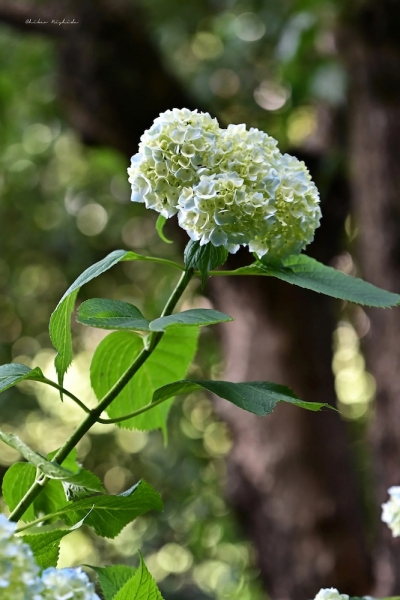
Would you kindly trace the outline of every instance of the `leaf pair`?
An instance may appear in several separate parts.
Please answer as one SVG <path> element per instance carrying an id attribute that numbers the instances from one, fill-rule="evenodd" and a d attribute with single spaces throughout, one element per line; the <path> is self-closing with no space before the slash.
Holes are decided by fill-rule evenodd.
<path id="1" fill-rule="evenodd" d="M 399 304 L 400 296 L 380 289 L 360 279 L 352 277 L 334 269 L 326 266 L 305 255 L 296 255 L 288 258 L 281 262 L 275 262 L 265 257 L 252 265 L 232 271 L 232 275 L 262 275 L 273 276 L 292 284 L 334 297 L 364 305 L 379 307 L 389 307 Z M 144 256 L 124 250 L 116 250 L 81 274 L 63 296 L 51 317 L 50 324 L 50 336 L 58 354 L 55 362 L 60 385 L 72 360 L 72 351 L 70 321 L 77 293 L 82 286 L 123 260 L 147 260 L 164 263 L 182 269 L 179 265 L 167 260 Z M 209 272 L 224 263 L 227 257 L 227 252 L 224 247 L 215 248 L 211 243 L 201 247 L 198 242 L 190 241 L 185 250 L 185 268 L 201 271 L 203 286 Z M 127 315 L 128 316 L 141 319 L 141 315 Z"/>
<path id="2" fill-rule="evenodd" d="M 93 528 L 97 535 L 108 538 L 113 538 L 120 533 L 124 527 L 138 517 L 151 510 L 162 510 L 163 506 L 159 494 L 149 485 L 143 480 L 122 494 L 116 496 L 108 495 L 99 495 L 68 503 L 59 509 L 53 516 L 62 521 L 71 528 L 67 529 L 58 529 L 41 533 L 29 534 L 22 537 L 29 544 L 39 565 L 43 568 L 57 565 L 61 539 L 84 524 Z"/>
<path id="3" fill-rule="evenodd" d="M 120 495 L 108 495 L 104 493 L 87 496 L 73 502 L 66 502 L 61 482 L 57 480 L 51 480 L 44 488 L 40 495 L 24 514 L 23 521 L 32 522 L 37 517 L 41 520 L 49 522 L 63 521 L 70 529 L 57 529 L 50 531 L 25 535 L 24 540 L 29 543 L 39 565 L 43 568 L 57 565 L 61 539 L 84 524 L 92 527 L 97 534 L 103 537 L 114 538 L 129 523 L 139 516 L 151 510 L 162 510 L 162 502 L 158 493 L 146 482 L 142 481 Z M 15 463 L 7 472 L 3 481 L 3 493 L 4 499 L 10 510 L 14 509 L 22 496 L 28 491 L 36 476 L 36 469 L 30 463 Z"/>
<path id="4" fill-rule="evenodd" d="M 224 314 L 216 310 L 206 309 L 193 309 L 170 315 L 158 318 L 152 321 L 148 321 L 134 305 L 125 302 L 105 299 L 96 299 L 84 301 L 78 308 L 77 321 L 88 326 L 106 329 L 125 329 L 137 331 L 153 332 L 164 332 L 168 327 L 193 326 L 201 326 L 210 325 L 234 320 L 229 316 Z"/>

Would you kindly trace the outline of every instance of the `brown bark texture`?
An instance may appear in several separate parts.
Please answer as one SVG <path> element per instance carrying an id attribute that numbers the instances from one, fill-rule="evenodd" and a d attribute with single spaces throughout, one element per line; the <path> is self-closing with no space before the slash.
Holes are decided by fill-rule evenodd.
<path id="1" fill-rule="evenodd" d="M 392 0 L 378 0 L 361 3 L 359 10 L 351 15 L 342 35 L 342 49 L 348 68 L 351 82 L 349 116 L 351 144 L 350 149 L 350 166 L 352 174 L 352 194 L 359 230 L 358 242 L 359 256 L 363 276 L 372 283 L 398 293 L 400 289 L 400 44 L 400 4 Z M 385 596 L 400 593 L 400 540 L 392 538 L 389 528 L 380 522 L 379 504 L 386 500 L 388 486 L 400 484 L 400 313 L 398 309 L 384 310 L 370 309 L 371 329 L 365 340 L 368 367 L 376 379 L 377 389 L 375 413 L 370 432 L 370 438 L 375 459 L 375 475 L 377 495 L 377 509 L 376 522 L 380 523 L 375 546 L 374 561 L 376 584 L 374 595 Z"/>
<path id="2" fill-rule="evenodd" d="M 313 597 L 320 587 L 335 586 L 349 594 L 360 595 L 369 592 L 371 585 L 370 561 L 363 530 L 357 486 L 353 473 L 345 427 L 335 412 L 311 413 L 281 404 L 272 416 L 262 420 L 219 401 L 217 409 L 233 430 L 234 444 L 229 461 L 228 491 L 247 533 L 255 544 L 263 582 L 273 600 L 305 600 Z M 161 111 L 174 107 L 193 106 L 193 101 L 166 70 L 147 33 L 142 16 L 135 5 L 121 0 L 82 0 L 68 3 L 69 12 L 80 24 L 76 27 L 65 28 L 58 43 L 60 96 L 71 122 L 87 143 L 109 144 L 128 155 L 135 151 L 139 137 Z M 331 349 L 335 304 L 325 297 L 269 279 L 215 278 L 209 289 L 217 307 L 236 318 L 236 322 L 220 329 L 227 366 L 225 376 L 231 380 L 270 380 L 289 385 L 304 399 L 335 403 L 331 367 Z M 338 251 L 338 242 L 347 210 L 347 192 L 342 182 L 336 180 L 325 193 L 323 224 L 311 249 L 315 257 L 327 264 Z M 317 161 L 314 171 L 319 172 L 323 163 Z M 5 20 L 16 25 L 10 15 Z"/>

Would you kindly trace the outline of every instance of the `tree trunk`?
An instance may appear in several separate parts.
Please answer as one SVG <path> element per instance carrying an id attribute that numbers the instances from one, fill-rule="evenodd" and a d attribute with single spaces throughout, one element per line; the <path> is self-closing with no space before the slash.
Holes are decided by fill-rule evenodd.
<path id="1" fill-rule="evenodd" d="M 312 598 L 321 586 L 336 586 L 350 594 L 368 593 L 371 582 L 368 554 L 362 529 L 357 490 L 352 471 L 345 428 L 337 414 L 329 412 L 315 414 L 280 404 L 275 414 L 263 420 L 226 404 L 219 403 L 219 412 L 231 425 L 235 441 L 229 461 L 229 489 L 244 525 L 258 552 L 262 579 L 273 600 Z M 160 111 L 177 106 L 191 106 L 190 100 L 177 82 L 163 68 L 161 59 L 151 45 L 134 6 L 123 1 L 83 0 L 68 4 L 80 27 L 65 29 L 60 42 L 59 78 L 62 98 L 71 121 L 87 143 L 109 144 L 128 154 L 134 151 L 140 135 Z M 219 308 L 237 318 L 236 322 L 221 331 L 227 362 L 226 377 L 231 380 L 268 379 L 290 385 L 304 399 L 335 403 L 331 367 L 331 348 L 334 323 L 331 300 L 274 280 L 216 279 L 210 289 Z M 338 240 L 347 209 L 342 185 L 323 206 L 324 218 L 314 249 L 316 258 L 329 262 L 338 250 Z"/>
<path id="2" fill-rule="evenodd" d="M 359 256 L 363 274 L 368 281 L 392 291 L 400 292 L 400 38 L 400 4 L 393 0 L 378 0 L 364 3 L 358 13 L 352 15 L 342 39 L 343 52 L 347 61 L 351 83 L 350 104 L 352 192 L 359 229 Z M 371 428 L 371 441 L 375 458 L 375 473 L 378 505 L 387 499 L 387 487 L 400 484 L 400 342 L 400 310 L 373 310 L 369 311 L 371 330 L 365 339 L 369 371 L 373 373 L 377 383 L 375 413 Z M 379 523 L 375 556 L 376 596 L 400 594 L 400 542 L 392 537 L 387 525 Z M 376 509 L 377 522 L 380 522 L 380 509 Z"/>

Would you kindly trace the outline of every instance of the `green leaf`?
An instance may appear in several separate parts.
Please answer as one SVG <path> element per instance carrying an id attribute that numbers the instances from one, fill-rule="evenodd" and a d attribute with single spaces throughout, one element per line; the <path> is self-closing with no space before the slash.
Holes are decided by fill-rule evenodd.
<path id="1" fill-rule="evenodd" d="M 34 502 L 35 517 L 39 517 L 44 514 L 48 515 L 57 511 L 65 505 L 67 498 L 63 486 L 63 482 L 51 478 L 43 488 L 41 492 Z M 46 523 L 52 522 L 57 519 L 52 519 Z"/>
<path id="2" fill-rule="evenodd" d="M 116 418 L 132 412 L 150 403 L 155 390 L 180 378 L 184 377 L 196 353 L 198 333 L 198 328 L 169 328 L 152 354 L 109 407 L 106 411 L 110 418 Z M 92 386 L 98 399 L 102 398 L 111 388 L 131 364 L 143 348 L 143 342 L 141 337 L 131 332 L 113 332 L 98 345 L 93 357 L 90 372 Z M 121 423 L 121 427 L 143 430 L 150 430 L 160 428 L 165 432 L 167 418 L 172 400 L 147 412 Z"/>
<path id="3" fill-rule="evenodd" d="M 55 360 L 55 364 L 58 375 L 59 384 L 62 385 L 64 376 L 68 368 L 72 361 L 72 348 L 70 324 L 71 315 L 74 307 L 76 297 L 81 286 L 87 283 L 112 267 L 129 254 L 124 250 L 116 250 L 100 261 L 86 269 L 67 290 L 61 299 L 55 310 L 51 316 L 49 329 L 52 342 L 58 353 Z"/>
<path id="4" fill-rule="evenodd" d="M 222 246 L 216 247 L 209 243 L 200 247 L 200 242 L 196 241 L 190 240 L 185 249 L 184 254 L 184 261 L 187 269 L 192 268 L 200 271 L 202 278 L 202 286 L 204 288 L 209 272 L 210 271 L 224 264 L 228 256 L 228 251 Z"/>
<path id="5" fill-rule="evenodd" d="M 179 394 L 187 394 L 202 389 L 207 390 L 231 402 L 241 408 L 260 416 L 264 416 L 273 412 L 278 402 L 287 402 L 308 410 L 317 411 L 324 407 L 332 408 L 329 404 L 301 401 L 291 389 L 285 386 L 268 382 L 253 382 L 235 383 L 223 381 L 187 381 L 179 381 L 165 386 L 156 391 L 153 398 L 154 402 L 163 400 Z"/>
<path id="6" fill-rule="evenodd" d="M 172 244 L 173 242 L 174 241 L 168 239 L 163 232 L 163 229 L 167 219 L 162 215 L 160 214 L 157 219 L 156 224 L 156 229 L 158 234 L 162 241 L 163 241 L 168 244 Z"/>
<path id="7" fill-rule="evenodd" d="M 14 510 L 36 479 L 36 468 L 29 463 L 23 462 L 13 464 L 4 475 L 2 490 L 4 499 L 10 511 Z M 40 515 L 53 513 L 64 506 L 66 501 L 66 496 L 61 482 L 56 480 L 50 480 L 33 503 L 24 514 L 21 520 L 29 522 L 40 516 Z"/>
<path id="8" fill-rule="evenodd" d="M 33 484 L 36 477 L 36 469 L 28 463 L 19 462 L 11 466 L 6 472 L 3 479 L 2 490 L 4 500 L 10 511 L 13 511 L 23 497 Z M 22 518 L 23 521 L 28 522 L 34 520 L 35 514 L 33 505 L 30 505 Z"/>
<path id="9" fill-rule="evenodd" d="M 49 327 L 50 336 L 53 344 L 58 353 L 55 360 L 55 365 L 58 376 L 59 385 L 62 385 L 65 374 L 72 361 L 72 345 L 70 324 L 71 316 L 80 287 L 97 277 L 121 261 L 126 261 L 137 260 L 154 262 L 168 265 L 183 270 L 181 266 L 174 262 L 161 258 L 144 256 L 131 251 L 120 250 L 116 250 L 100 261 L 91 266 L 82 273 L 68 289 L 63 296 L 51 316 Z"/>
<path id="10" fill-rule="evenodd" d="M 167 316 L 158 318 L 150 322 L 150 330 L 155 331 L 165 331 L 166 327 L 189 326 L 202 326 L 225 322 L 233 321 L 233 318 L 216 310 L 206 309 L 191 309 L 182 312 Z"/>
<path id="11" fill-rule="evenodd" d="M 99 536 L 113 539 L 129 523 L 139 516 L 151 510 L 162 510 L 163 506 L 160 496 L 151 486 L 144 481 L 140 482 L 120 495 L 100 495 L 71 502 L 58 511 L 58 515 L 67 525 L 72 525 L 86 516 L 85 524 L 91 526 Z"/>
<path id="12" fill-rule="evenodd" d="M 102 491 L 103 489 L 97 477 L 91 473 L 82 469 L 75 473 L 68 470 L 53 462 L 48 461 L 45 457 L 37 453 L 15 435 L 10 433 L 5 433 L 0 430 L 0 440 L 6 443 L 11 447 L 18 451 L 27 461 L 33 465 L 49 478 L 64 481 L 71 484 L 88 488 L 94 491 Z"/>
<path id="13" fill-rule="evenodd" d="M 113 600 L 163 600 L 160 592 L 154 579 L 145 566 L 142 556 L 140 556 L 140 564 L 135 576 L 128 581 L 116 595 Z"/>
<path id="14" fill-rule="evenodd" d="M 36 562 L 41 569 L 45 569 L 51 567 L 57 567 L 61 540 L 67 535 L 73 531 L 81 527 L 85 519 L 82 519 L 79 523 L 68 529 L 63 530 L 59 529 L 37 534 L 31 534 L 22 536 L 22 540 L 30 546 L 35 558 Z"/>
<path id="15" fill-rule="evenodd" d="M 39 366 L 33 369 L 18 363 L 11 363 L 11 364 L 0 365 L 0 393 L 22 381 L 27 380 L 41 381 L 46 380 Z"/>
<path id="16" fill-rule="evenodd" d="M 260 263 L 256 263 L 255 268 L 259 270 L 259 274 L 263 274 L 276 277 L 286 282 L 330 296 L 363 305 L 382 308 L 394 306 L 400 303 L 400 295 L 383 290 L 358 278 L 347 275 L 340 271 L 324 265 L 304 254 L 288 257 L 281 263 L 269 262 L 265 256 Z"/>
<path id="17" fill-rule="evenodd" d="M 149 322 L 135 306 L 126 302 L 96 298 L 88 300 L 82 303 L 78 310 L 77 321 L 88 326 L 106 329 L 124 329 L 144 331 L 149 331 Z"/>
<path id="18" fill-rule="evenodd" d="M 101 590 L 105 600 L 112 600 L 117 593 L 125 584 L 128 581 L 136 574 L 137 569 L 124 565 L 114 565 L 106 567 L 100 567 L 90 566 L 96 572 Z"/>

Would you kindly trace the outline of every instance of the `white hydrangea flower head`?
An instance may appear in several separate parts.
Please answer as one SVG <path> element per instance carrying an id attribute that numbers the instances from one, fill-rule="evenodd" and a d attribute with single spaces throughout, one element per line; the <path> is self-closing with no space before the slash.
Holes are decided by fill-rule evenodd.
<path id="1" fill-rule="evenodd" d="M 35 595 L 40 589 L 40 584 L 38 579 L 39 569 L 35 562 L 33 554 L 29 546 L 15 535 L 16 524 L 9 521 L 4 515 L 0 514 L 0 596 L 2 600 L 34 600 L 39 597 Z"/>
<path id="2" fill-rule="evenodd" d="M 400 486 L 394 486 L 390 488 L 389 487 L 388 491 L 390 498 L 386 503 L 382 504 L 382 521 L 388 525 L 392 532 L 393 537 L 400 537 Z"/>
<path id="3" fill-rule="evenodd" d="M 211 243 L 215 246 L 224 246 L 233 254 L 243 244 L 260 257 L 268 253 L 273 258 L 281 259 L 292 254 L 298 254 L 313 238 L 321 216 L 318 191 L 304 163 L 289 155 L 280 153 L 275 139 L 255 128 L 246 129 L 245 125 L 229 125 L 227 129 L 220 129 L 217 122 L 207 114 L 176 109 L 162 114 L 142 137 L 139 153 L 132 158 L 132 166 L 128 170 L 132 187 L 132 200 L 144 203 L 166 217 L 177 213 L 180 226 L 187 231 L 189 237 L 202 245 Z"/>
<path id="4" fill-rule="evenodd" d="M 142 135 L 138 153 L 132 157 L 131 166 L 128 170 L 129 180 L 132 186 L 132 201 L 144 202 L 147 208 L 151 208 L 168 218 L 176 214 L 179 195 L 183 187 L 187 187 L 198 181 L 198 171 L 209 164 L 210 159 L 216 148 L 216 141 L 219 130 L 218 122 L 207 113 L 201 113 L 184 109 L 172 109 L 160 114 L 151 127 Z"/>
<path id="5" fill-rule="evenodd" d="M 316 596 L 314 600 L 348 600 L 349 596 L 346 594 L 340 594 L 338 590 L 334 588 L 324 588 L 326 589 L 321 589 Z"/>
<path id="6" fill-rule="evenodd" d="M 51 567 L 42 572 L 42 578 L 43 589 L 41 597 L 44 600 L 100 600 L 99 596 L 95 593 L 94 583 L 91 583 L 86 573 L 80 568 L 74 568 L 58 569 Z"/>

